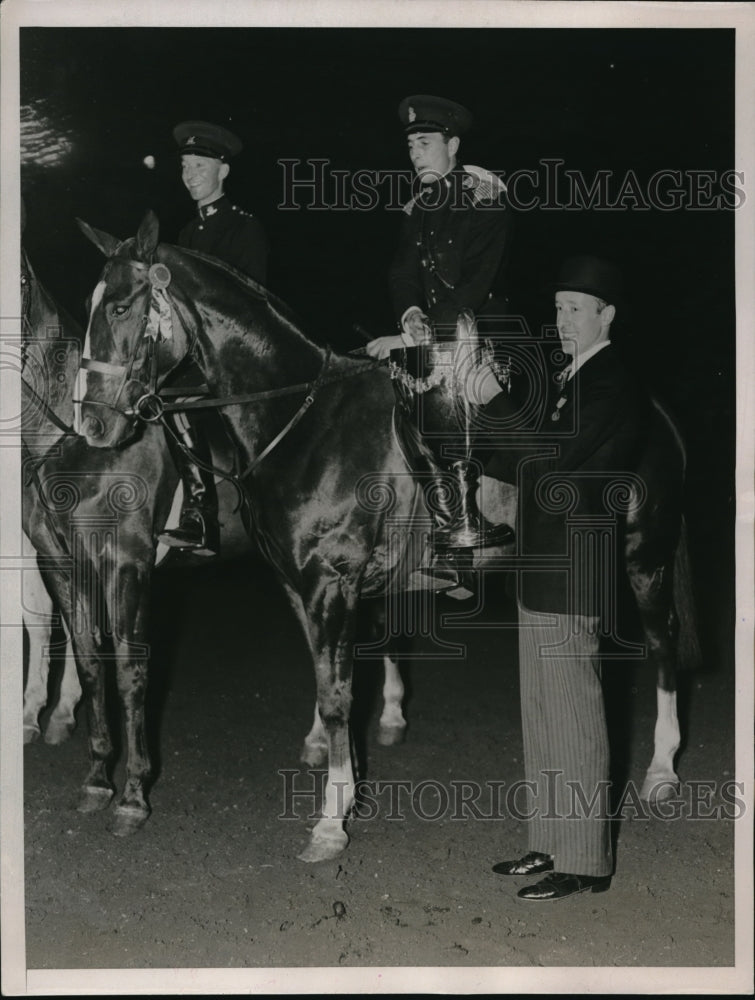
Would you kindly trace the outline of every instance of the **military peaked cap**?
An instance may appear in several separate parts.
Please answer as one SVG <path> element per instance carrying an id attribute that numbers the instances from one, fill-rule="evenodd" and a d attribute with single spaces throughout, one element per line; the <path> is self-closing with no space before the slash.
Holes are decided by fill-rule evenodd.
<path id="1" fill-rule="evenodd" d="M 179 147 L 179 154 L 191 154 L 210 157 L 224 160 L 239 153 L 243 147 L 241 140 L 231 132 L 221 126 L 202 121 L 188 121 L 178 124 L 173 130 L 173 135 Z"/>
<path id="2" fill-rule="evenodd" d="M 438 132 L 451 136 L 460 136 L 471 127 L 473 119 L 471 113 L 460 104 L 440 97 L 425 95 L 416 95 L 405 98 L 399 105 L 398 114 L 407 134 L 422 132 Z"/>

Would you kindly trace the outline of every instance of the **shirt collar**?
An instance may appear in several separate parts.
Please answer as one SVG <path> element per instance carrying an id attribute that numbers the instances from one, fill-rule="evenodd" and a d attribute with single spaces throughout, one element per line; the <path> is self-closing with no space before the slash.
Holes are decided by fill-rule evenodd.
<path id="1" fill-rule="evenodd" d="M 594 345 L 584 352 L 578 352 L 575 359 L 565 370 L 566 374 L 565 381 L 570 380 L 583 365 L 591 358 L 604 348 L 610 345 L 610 340 L 606 340 Z"/>

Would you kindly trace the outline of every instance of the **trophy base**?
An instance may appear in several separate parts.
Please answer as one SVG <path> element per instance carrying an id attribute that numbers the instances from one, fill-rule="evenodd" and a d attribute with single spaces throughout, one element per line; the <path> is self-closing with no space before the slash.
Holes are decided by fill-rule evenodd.
<path id="1" fill-rule="evenodd" d="M 436 552 L 441 552 L 449 549 L 466 548 L 480 548 L 492 546 L 501 546 L 511 543 L 514 538 L 514 530 L 507 524 L 493 524 L 482 519 L 462 519 L 460 522 L 437 529 L 433 532 L 433 547 Z"/>

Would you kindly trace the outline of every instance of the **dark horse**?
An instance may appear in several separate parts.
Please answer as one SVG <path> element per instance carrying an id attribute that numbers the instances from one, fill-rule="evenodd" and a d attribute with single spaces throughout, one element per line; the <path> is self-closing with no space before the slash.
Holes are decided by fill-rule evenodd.
<path id="1" fill-rule="evenodd" d="M 103 722 L 105 663 L 112 660 L 137 664 L 146 658 L 149 585 L 156 556 L 156 535 L 168 519 L 178 480 L 161 428 L 147 427 L 135 447 L 121 451 L 93 449 L 73 430 L 73 396 L 83 340 L 81 328 L 54 302 L 35 277 L 26 255 L 22 252 L 22 300 L 24 320 L 23 364 L 23 528 L 33 547 L 44 584 L 69 633 L 82 686 L 86 694 L 91 745 L 99 748 L 80 798 L 79 810 L 99 809 L 111 799 L 113 791 L 97 761 L 111 738 Z M 25 694 L 25 739 L 32 740 L 39 732 L 37 717 L 47 695 L 47 672 L 40 641 L 30 643 L 29 680 Z M 63 679 L 66 713 L 50 741 L 59 742 L 73 727 L 73 709 L 78 687 L 68 658 Z M 127 726 L 128 736 L 141 746 L 144 733 Z M 121 685 L 126 715 L 130 714 L 127 686 Z M 126 832 L 123 817 L 116 817 L 116 832 Z M 29 629 L 30 639 L 37 622 Z"/>
<path id="2" fill-rule="evenodd" d="M 22 578 L 23 618 L 28 637 L 28 669 L 24 692 L 24 743 L 40 738 L 39 716 L 48 699 L 48 674 L 56 610 L 40 569 L 40 563 L 66 559 L 66 550 L 60 549 L 49 513 L 38 514 L 40 471 L 46 460 L 58 452 L 63 441 L 72 435 L 73 411 L 72 390 L 79 364 L 82 340 L 80 327 L 56 305 L 37 280 L 26 254 L 22 249 L 21 266 L 22 337 L 20 344 L 22 404 L 21 425 L 23 466 L 22 499 L 24 566 Z M 45 742 L 55 744 L 65 741 L 75 727 L 74 714 L 81 692 L 70 642 L 66 636 L 64 666 L 58 698 L 49 715 L 45 731 Z"/>
<path id="3" fill-rule="evenodd" d="M 391 540 L 391 524 L 412 525 L 420 489 L 408 470 L 393 430 L 394 389 L 386 373 L 318 347 L 306 338 L 283 307 L 256 284 L 215 259 L 159 243 L 157 218 L 149 212 L 135 237 L 122 241 L 80 223 L 82 229 L 108 259 L 93 296 L 85 352 L 92 358 L 82 405 L 82 431 L 91 445 L 109 449 L 130 440 L 140 415 L 154 416 L 161 409 L 156 393 L 187 355 L 195 357 L 216 399 L 222 401 L 223 417 L 238 454 L 239 478 L 247 497 L 247 522 L 279 576 L 307 638 L 315 667 L 319 716 L 328 740 L 328 776 L 321 816 L 301 857 L 309 862 L 335 857 L 349 842 L 343 826 L 355 799 L 349 728 L 353 644 L 358 598 L 385 592 L 402 556 Z M 680 522 L 670 525 L 664 512 L 659 531 L 672 541 L 657 552 L 657 534 L 642 533 L 639 519 L 629 533 L 629 570 L 651 647 L 672 699 L 676 630 L 670 587 Z M 140 664 L 118 673 L 130 732 L 126 790 L 118 808 L 147 818 L 145 789 L 150 767 L 143 739 L 145 672 Z M 93 778 L 104 772 L 105 740 L 92 740 Z M 102 732 L 104 716 L 98 704 L 93 711 L 97 734 Z M 674 782 L 673 753 L 678 745 L 678 728 L 666 768 Z M 657 498 L 642 507 L 657 516 Z M 96 694 L 99 685 L 92 675 L 90 686 Z"/>
<path id="4" fill-rule="evenodd" d="M 80 325 L 55 301 L 38 280 L 23 248 L 21 257 L 22 349 L 23 533 L 26 558 L 22 580 L 25 622 L 29 639 L 28 669 L 24 695 L 24 740 L 28 743 L 40 738 L 40 714 L 48 699 L 49 655 L 59 651 L 50 645 L 57 616 L 64 630 L 69 631 L 69 620 L 52 603 L 50 588 L 84 591 L 77 610 L 80 617 L 93 608 L 99 619 L 78 621 L 76 630 L 99 638 L 102 655 L 106 655 L 107 637 L 114 628 L 127 638 L 133 632 L 128 620 L 136 615 L 144 622 L 152 568 L 164 562 L 171 553 L 153 537 L 180 508 L 180 484 L 161 428 L 147 427 L 126 449 L 103 451 L 86 447 L 75 431 L 74 395 L 84 336 Z M 68 642 L 59 698 L 48 717 L 44 737 L 47 743 L 62 743 L 75 728 L 74 710 L 81 694 L 74 657 Z M 224 550 L 234 558 L 251 550 L 250 542 L 237 515 L 238 498 L 235 489 L 221 483 L 219 495 Z M 228 446 L 224 434 L 211 435 L 216 461 L 229 462 Z M 198 561 L 181 555 L 183 565 L 197 565 Z M 80 650 L 88 641 L 83 635 L 77 637 Z M 77 598 L 70 597 L 71 607 L 77 607 Z"/>
<path id="5" fill-rule="evenodd" d="M 20 351 L 22 359 L 23 537 L 25 560 L 22 580 L 24 621 L 29 639 L 27 678 L 24 691 L 24 742 L 40 738 L 40 714 L 48 699 L 49 657 L 60 650 L 51 646 L 56 619 L 73 640 L 66 642 L 64 667 L 57 700 L 48 717 L 44 736 L 46 743 L 62 743 L 75 728 L 74 710 L 82 693 L 72 645 L 81 664 L 90 703 L 91 736 L 99 751 L 92 751 L 93 770 L 84 783 L 78 809 L 88 811 L 105 807 L 114 793 L 101 767 L 101 756 L 110 757 L 110 736 L 99 720 L 104 707 L 101 677 L 104 662 L 116 661 L 116 673 L 140 676 L 146 669 L 146 635 L 153 569 L 171 554 L 155 537 L 180 507 L 180 484 L 160 426 L 145 425 L 125 449 L 90 449 L 74 431 L 74 394 L 84 338 L 80 325 L 56 303 L 37 278 L 23 249 L 21 259 L 22 337 Z M 406 725 L 401 708 L 403 688 L 395 659 L 385 656 L 384 702 L 378 738 L 385 745 L 401 742 Z M 253 549 L 236 513 L 237 491 L 220 483 L 219 496 L 224 553 L 234 558 Z M 314 725 L 303 743 L 302 759 L 314 766 L 322 760 L 324 741 L 317 712 Z M 140 825 L 132 811 L 116 809 L 114 833 L 129 834 Z M 223 434 L 212 436 L 213 460 L 227 466 L 231 460 Z M 182 554 L 178 558 L 183 566 L 200 562 Z M 140 745 L 144 735 L 136 733 L 133 740 Z M 130 718 L 127 698 L 123 703 Z"/>

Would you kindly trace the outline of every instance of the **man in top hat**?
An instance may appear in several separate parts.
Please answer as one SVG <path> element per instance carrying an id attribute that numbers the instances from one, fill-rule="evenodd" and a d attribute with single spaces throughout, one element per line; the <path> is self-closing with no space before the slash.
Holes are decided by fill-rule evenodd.
<path id="1" fill-rule="evenodd" d="M 236 135 L 221 126 L 201 121 L 187 121 L 177 125 L 173 131 L 181 159 L 182 180 L 197 208 L 197 215 L 183 227 L 178 238 L 178 246 L 212 255 L 233 266 L 261 284 L 266 283 L 268 246 L 263 228 L 257 219 L 230 202 L 224 192 L 224 183 L 230 171 L 229 159 L 242 151 L 242 142 Z M 192 460 L 169 436 L 172 453 L 182 476 L 184 500 L 178 528 L 161 533 L 160 541 L 170 546 L 190 550 L 197 555 L 214 556 L 219 548 L 219 531 L 216 494 L 213 475 Z M 174 429 L 182 436 L 184 445 L 205 465 L 209 465 L 210 449 L 202 429 L 202 416 L 192 415 L 190 424 L 184 416 L 175 417 Z"/>
<path id="2" fill-rule="evenodd" d="M 472 114 L 459 104 L 441 97 L 417 95 L 404 98 L 398 109 L 407 139 L 409 156 L 417 177 L 414 196 L 404 208 L 405 220 L 389 276 L 390 292 L 401 335 L 376 338 L 366 347 L 369 354 L 380 359 L 387 356 L 391 349 L 420 344 L 430 339 L 434 328 L 444 326 L 454 330 L 462 309 L 477 314 L 488 304 L 496 277 L 504 265 L 510 239 L 511 213 L 506 207 L 505 187 L 498 177 L 482 168 L 457 164 L 460 140 L 472 125 Z"/>
<path id="3" fill-rule="evenodd" d="M 609 758 L 598 639 L 622 566 L 616 513 L 609 507 L 610 486 L 635 469 L 648 433 L 650 404 L 647 394 L 621 363 L 611 342 L 611 328 L 621 296 L 619 274 L 612 265 L 595 257 L 567 259 L 554 286 L 557 327 L 569 364 L 555 379 L 536 435 L 501 435 L 485 474 L 518 486 L 518 555 L 532 557 L 538 568 L 520 570 L 518 584 L 520 681 L 525 776 L 534 795 L 529 822 L 528 850 L 523 857 L 494 865 L 496 874 L 546 877 L 519 890 L 518 897 L 530 901 L 550 901 L 589 889 L 596 892 L 609 888 L 613 862 L 607 810 Z M 513 404 L 489 373 L 483 373 L 468 392 L 474 402 L 483 403 L 489 429 L 499 418 L 510 419 Z M 577 556 L 607 537 L 611 538 L 601 560 L 580 562 Z M 566 570 L 563 557 L 574 555 Z"/>

